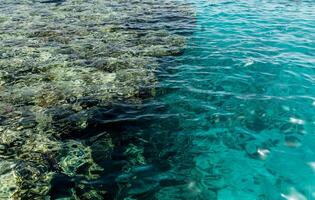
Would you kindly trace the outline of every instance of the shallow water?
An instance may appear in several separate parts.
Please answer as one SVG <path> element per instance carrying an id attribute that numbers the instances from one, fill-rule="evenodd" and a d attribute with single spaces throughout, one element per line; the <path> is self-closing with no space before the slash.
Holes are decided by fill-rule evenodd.
<path id="1" fill-rule="evenodd" d="M 6 0 L 0 2 L 0 154 L 0 199 L 61 199 L 108 199 L 125 197 L 125 180 L 121 185 L 117 184 L 133 167 L 146 163 L 143 155 L 144 147 L 139 143 L 140 139 L 132 127 L 138 127 L 133 124 L 133 116 L 144 122 L 140 116 L 143 109 L 139 108 L 144 100 L 155 95 L 155 86 L 157 81 L 155 72 L 163 57 L 172 57 L 182 54 L 186 36 L 191 33 L 190 27 L 193 17 L 190 6 L 184 2 L 172 1 L 134 0 L 96 1 L 74 0 L 58 1 Z M 184 28 L 174 26 L 177 24 L 185 24 Z"/>
<path id="2" fill-rule="evenodd" d="M 154 64 L 153 70 L 157 80 L 147 85 L 152 94 L 143 97 L 136 92 L 137 100 L 126 101 L 125 99 L 109 104 L 97 104 L 94 99 L 87 99 L 81 111 L 70 110 L 60 108 L 59 104 L 43 109 L 47 112 L 59 113 L 51 119 L 54 123 L 54 117 L 70 123 L 84 117 L 85 126 L 48 139 L 57 143 L 59 153 L 51 154 L 39 152 L 49 162 L 39 169 L 29 167 L 30 160 L 20 156 L 7 158 L 7 149 L 1 155 L 6 162 L 6 168 L 11 169 L 10 165 L 17 161 L 24 163 L 18 166 L 17 172 L 33 175 L 25 179 L 45 186 L 40 195 L 49 196 L 53 199 L 63 198 L 74 199 L 217 199 L 221 200 L 240 199 L 315 199 L 315 134 L 315 120 L 314 116 L 315 102 L 315 3 L 311 1 L 259 0 L 237 1 L 218 0 L 210 1 L 197 0 L 191 3 L 190 7 L 196 12 L 193 22 L 189 19 L 171 12 L 177 6 L 164 6 L 162 11 L 173 13 L 156 20 L 151 18 L 145 19 L 131 12 L 132 19 L 127 28 L 122 26 L 129 17 L 127 13 L 119 18 L 119 12 L 114 12 L 114 16 L 106 16 L 114 27 L 122 29 L 122 33 L 109 38 L 113 45 L 120 44 L 114 50 L 110 49 L 114 54 L 129 53 L 128 46 L 136 44 L 134 50 L 137 53 L 127 57 L 119 57 L 133 68 L 134 64 L 141 61 L 140 71 L 146 70 L 146 66 Z M 93 34 L 102 38 L 102 30 L 93 30 L 80 40 L 73 40 L 77 51 L 69 56 L 71 62 L 78 57 L 83 60 L 88 60 L 89 56 L 81 54 L 88 49 L 85 45 L 89 42 L 96 46 L 100 44 Z M 184 52 L 179 51 L 171 45 L 167 47 L 168 41 L 178 41 L 179 34 L 189 38 Z M 54 5 L 53 9 L 71 12 L 72 5 L 67 0 Z M 48 172 L 53 174 L 48 185 L 37 180 L 35 175 Z M 97 9 L 92 3 L 94 9 L 98 11 L 98 24 L 89 24 L 92 28 L 102 26 L 102 8 Z M 69 37 L 61 38 L 57 35 L 51 38 L 52 47 L 59 49 L 54 42 L 61 43 Z M 79 97 L 83 97 L 97 86 L 98 82 L 92 82 Z M 158 53 L 150 45 L 151 40 L 158 41 L 160 35 L 165 36 L 161 42 L 163 46 L 157 42 Z M 90 52 L 95 60 L 106 47 L 102 47 Z M 37 193 L 25 191 L 22 196 L 26 199 Z M 138 31 L 144 29 L 149 30 L 148 37 L 143 37 Z M 137 40 L 130 42 L 126 36 L 137 35 Z M 157 16 L 161 8 L 156 6 L 152 15 Z M 2 177 L 5 181 L 12 174 L 6 171 Z M 141 50 L 142 45 L 149 49 L 149 56 Z M 167 29 L 167 33 L 152 32 L 160 29 Z M 113 8 L 122 9 L 118 0 Z M 90 69 L 91 65 L 85 62 L 81 65 Z M 39 64 L 51 62 L 47 60 L 38 60 Z M 48 138 L 44 137 L 37 142 L 44 143 Z M 56 16 L 68 20 L 71 24 L 71 18 Z M 35 4 L 41 8 L 45 4 Z M 79 8 L 90 14 L 78 4 Z M 3 15 L 0 20 L 7 21 Z M 68 61 L 68 57 L 59 57 Z M 15 108 L 6 107 L 6 111 Z M 29 152 L 28 148 L 21 153 Z M 134 56 L 141 60 L 133 60 Z M 14 148 L 10 142 L 9 147 Z M 147 9 L 151 8 L 149 3 Z"/>
<path id="3" fill-rule="evenodd" d="M 196 1 L 196 27 L 184 55 L 178 58 L 178 64 L 169 68 L 169 74 L 165 73 L 159 86 L 169 91 L 157 100 L 169 106 L 168 113 L 177 114 L 179 130 L 171 134 L 190 138 L 190 144 L 185 153 L 187 157 L 193 157 L 193 167 L 188 171 L 182 172 L 177 168 L 177 173 L 186 175 L 187 185 L 183 187 L 164 188 L 158 194 L 158 199 L 306 199 L 315 199 L 314 163 L 315 159 L 314 136 L 315 124 L 314 112 L 315 108 L 315 78 L 315 3 L 311 1 L 260 1 L 251 0 L 247 1 Z M 179 163 L 187 162 L 183 158 Z"/>

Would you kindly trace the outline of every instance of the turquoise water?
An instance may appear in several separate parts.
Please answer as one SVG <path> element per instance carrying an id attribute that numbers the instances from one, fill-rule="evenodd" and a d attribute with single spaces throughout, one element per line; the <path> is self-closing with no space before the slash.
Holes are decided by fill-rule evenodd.
<path id="1" fill-rule="evenodd" d="M 162 120 L 168 119 L 169 124 L 161 125 L 151 131 L 152 135 L 166 132 L 177 140 L 173 145 L 185 148 L 171 157 L 173 174 L 184 175 L 186 183 L 180 186 L 164 187 L 154 196 L 160 199 L 249 199 L 315 199 L 315 116 L 315 1 L 276 1 L 272 0 L 224 1 L 195 1 L 196 13 L 196 21 L 195 30 L 184 54 L 177 58 L 177 63 L 171 63 L 161 75 L 160 91 L 164 92 L 156 101 L 167 106 L 166 112 L 160 115 Z"/>
<path id="2" fill-rule="evenodd" d="M 58 0 L 46 1 L 28 0 L 18 1 L 7 0 L 0 3 L 0 67 L 0 144 L 0 199 L 64 199 L 171 200 L 216 200 L 296 200 L 315 199 L 315 2 L 311 0 L 167 0 L 163 1 L 147 0 L 118 0 L 108 1 Z"/>

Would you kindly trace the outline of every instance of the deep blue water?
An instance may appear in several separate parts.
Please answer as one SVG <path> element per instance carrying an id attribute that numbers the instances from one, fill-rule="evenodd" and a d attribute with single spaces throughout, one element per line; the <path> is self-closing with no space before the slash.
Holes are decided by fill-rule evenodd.
<path id="1" fill-rule="evenodd" d="M 168 136 L 174 143 L 160 151 L 173 151 L 174 145 L 179 147 L 169 159 L 173 161 L 171 173 L 184 176 L 186 184 L 178 186 L 164 187 L 154 196 L 160 199 L 218 199 L 222 200 L 239 199 L 298 199 L 315 199 L 315 74 L 315 1 L 266 0 L 230 1 L 223 0 L 205 1 L 194 2 L 196 9 L 196 24 L 185 53 L 160 71 L 160 89 L 162 94 L 153 101 L 166 107 L 164 111 L 153 113 L 161 119 L 148 129 L 152 135 Z"/>

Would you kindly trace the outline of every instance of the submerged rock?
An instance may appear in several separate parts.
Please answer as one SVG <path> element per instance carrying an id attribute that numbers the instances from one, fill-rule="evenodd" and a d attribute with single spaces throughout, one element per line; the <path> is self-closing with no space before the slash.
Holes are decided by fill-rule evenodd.
<path id="1" fill-rule="evenodd" d="M 89 147 L 85 146 L 81 143 L 76 141 L 68 141 L 65 145 L 64 151 L 68 151 L 63 154 L 66 156 L 61 157 L 59 160 L 59 165 L 61 169 L 66 175 L 71 176 L 69 177 L 75 176 L 81 173 L 88 175 L 86 176 L 90 175 L 87 179 L 96 178 L 91 175 L 91 171 L 96 171 L 96 170 L 100 171 L 104 170 L 96 164 L 93 160 L 91 153 L 91 149 Z"/>
<path id="2" fill-rule="evenodd" d="M 0 163 L 0 198 L 5 199 L 13 199 L 14 195 L 18 192 L 19 185 L 18 182 L 18 178 L 13 170 L 15 165 L 13 162 L 5 161 L 6 160 L 1 160 Z"/>
<path id="3" fill-rule="evenodd" d="M 108 195 L 101 179 L 108 176 L 103 168 L 106 163 L 110 163 L 113 151 L 119 154 L 111 167 L 113 172 L 131 168 L 136 165 L 145 164 L 144 148 L 120 135 L 106 134 L 93 139 L 98 134 L 108 130 L 98 130 L 96 123 L 91 123 L 94 111 L 97 106 L 110 106 L 118 102 L 140 103 L 144 94 L 152 94 L 157 81 L 155 73 L 163 56 L 175 56 L 181 53 L 185 44 L 185 38 L 176 27 L 181 20 L 186 21 L 192 13 L 188 5 L 175 1 L 131 1 L 123 0 L 90 2 L 81 0 L 57 1 L 38 1 L 24 0 L 17 3 L 13 1 L 4 1 L 0 2 L 0 84 L 0 154 L 2 169 L 0 185 L 0 198 L 44 199 L 50 194 L 58 193 L 56 187 L 50 188 L 50 181 L 62 173 L 77 184 L 71 184 L 67 196 L 85 199 L 102 199 Z M 115 190 L 114 183 L 110 183 L 109 190 Z M 173 13 L 173 17 L 169 20 L 169 13 Z M 162 22 L 157 23 L 156 18 Z M 114 182 L 114 178 L 108 179 Z"/>

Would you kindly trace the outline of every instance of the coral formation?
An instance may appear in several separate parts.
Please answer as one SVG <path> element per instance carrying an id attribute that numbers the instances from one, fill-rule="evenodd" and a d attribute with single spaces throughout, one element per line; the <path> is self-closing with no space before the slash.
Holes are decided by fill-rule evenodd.
<path id="1" fill-rule="evenodd" d="M 141 95 L 147 89 L 149 94 L 154 94 L 154 87 L 157 81 L 155 72 L 162 57 L 179 55 L 185 44 L 185 38 L 175 27 L 178 22 L 191 19 L 191 10 L 187 4 L 171 1 L 135 0 L 95 1 L 72 0 L 66 1 L 48 1 L 44 2 L 29 0 L 21 1 L 0 1 L 0 8 L 0 146 L 0 198 L 11 199 L 42 199 L 50 195 L 88 199 L 102 199 L 108 191 L 95 187 L 93 181 L 104 175 L 104 160 L 110 160 L 112 152 L 119 140 L 112 141 L 110 134 L 104 133 L 100 135 L 91 134 L 92 138 L 83 134 L 88 131 L 96 107 L 105 107 L 120 101 L 141 102 Z M 143 148 L 128 143 L 124 148 L 123 155 L 130 158 L 126 165 L 144 165 Z M 51 182 L 57 182 L 62 175 L 74 186 L 61 195 L 52 188 Z"/>

